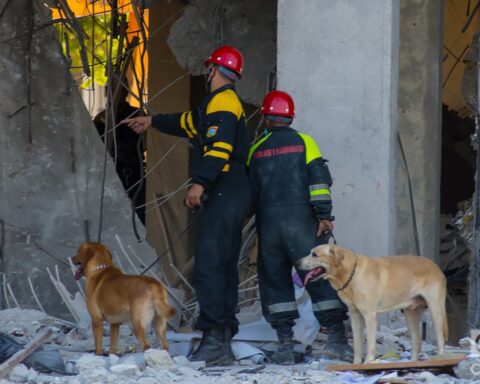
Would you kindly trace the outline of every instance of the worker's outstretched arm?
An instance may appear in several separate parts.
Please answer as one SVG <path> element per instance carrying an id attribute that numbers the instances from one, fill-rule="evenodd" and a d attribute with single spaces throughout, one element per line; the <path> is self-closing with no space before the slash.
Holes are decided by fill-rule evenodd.
<path id="1" fill-rule="evenodd" d="M 137 133 L 142 133 L 153 127 L 161 132 L 175 136 L 192 138 L 197 135 L 197 130 L 193 122 L 192 116 L 192 112 L 182 112 L 184 113 L 163 114 L 159 114 L 152 116 L 141 116 L 123 120 L 121 123 L 126 124 Z"/>

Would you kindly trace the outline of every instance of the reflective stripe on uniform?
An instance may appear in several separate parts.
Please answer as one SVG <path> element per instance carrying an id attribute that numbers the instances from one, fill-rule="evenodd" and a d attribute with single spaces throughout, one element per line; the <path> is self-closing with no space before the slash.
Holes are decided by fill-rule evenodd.
<path id="1" fill-rule="evenodd" d="M 188 113 L 186 112 L 185 112 L 181 114 L 180 121 L 180 126 L 187 134 L 189 138 L 193 138 L 194 135 L 192 133 L 187 127 L 186 122 L 186 117 Z"/>
<path id="2" fill-rule="evenodd" d="M 326 301 L 312 303 L 312 307 L 314 312 L 319 312 L 327 310 L 336 309 L 343 309 L 344 307 L 340 301 L 338 300 L 328 300 Z"/>
<path id="3" fill-rule="evenodd" d="M 304 141 L 306 149 L 306 164 L 308 164 L 312 161 L 318 158 L 322 157 L 321 153 L 317 145 L 313 139 L 309 136 L 305 134 L 298 132 L 298 133 Z"/>
<path id="4" fill-rule="evenodd" d="M 332 200 L 330 194 L 321 194 L 319 195 L 311 195 L 310 197 L 310 201 L 330 201 Z"/>
<path id="5" fill-rule="evenodd" d="M 329 185 L 327 184 L 314 184 L 316 185 L 311 185 L 310 184 L 309 189 L 311 193 L 318 190 L 329 190 Z"/>
<path id="6" fill-rule="evenodd" d="M 297 305 L 295 301 L 291 302 L 286 302 L 273 304 L 268 306 L 268 309 L 269 313 L 274 313 L 287 312 L 296 311 L 297 309 Z"/>
<path id="7" fill-rule="evenodd" d="M 210 156 L 220 158 L 227 160 L 229 160 L 230 155 L 227 153 L 219 151 L 213 150 L 209 150 L 211 151 L 206 152 L 204 156 Z"/>
<path id="8" fill-rule="evenodd" d="M 206 108 L 206 115 L 211 114 L 217 112 L 229 112 L 233 113 L 238 121 L 244 113 L 242 105 L 236 93 L 232 89 L 228 89 L 224 91 L 217 94 L 211 99 Z"/>
<path id="9" fill-rule="evenodd" d="M 251 146 L 249 152 L 246 165 L 249 166 L 252 158 L 253 154 L 258 147 L 271 135 L 271 132 L 259 140 L 254 144 Z"/>
<path id="10" fill-rule="evenodd" d="M 230 163 L 229 165 L 228 163 L 224 165 L 222 169 L 222 172 L 228 172 L 230 169 Z"/>
<path id="11" fill-rule="evenodd" d="M 188 129 L 190 129 L 190 130 L 194 137 L 195 136 L 196 136 L 198 132 L 197 131 L 193 123 L 192 114 L 191 112 L 188 112 L 186 116 L 186 124 Z"/>
<path id="12" fill-rule="evenodd" d="M 234 151 L 233 150 L 233 146 L 231 144 L 224 142 L 215 142 L 214 144 L 213 142 L 213 147 L 224 149 L 230 152 Z"/>

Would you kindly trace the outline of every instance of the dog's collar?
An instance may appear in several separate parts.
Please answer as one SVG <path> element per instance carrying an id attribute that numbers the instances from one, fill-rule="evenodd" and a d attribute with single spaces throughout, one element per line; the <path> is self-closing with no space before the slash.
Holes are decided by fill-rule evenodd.
<path id="1" fill-rule="evenodd" d="M 352 271 L 348 279 L 341 288 L 336 291 L 341 291 L 345 289 L 350 283 L 353 278 L 354 274 L 356 270 L 357 264 L 357 260 L 356 260 Z"/>
<path id="2" fill-rule="evenodd" d="M 95 272 L 99 270 L 105 269 L 111 267 L 111 265 L 103 264 L 99 264 L 101 265 L 98 265 L 94 268 L 92 272 Z"/>

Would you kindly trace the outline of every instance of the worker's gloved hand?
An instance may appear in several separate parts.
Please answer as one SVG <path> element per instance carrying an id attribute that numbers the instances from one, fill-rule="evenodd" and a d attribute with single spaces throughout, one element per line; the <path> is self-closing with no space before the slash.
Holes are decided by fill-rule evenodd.
<path id="1" fill-rule="evenodd" d="M 152 117 L 150 116 L 139 116 L 133 118 L 125 119 L 120 122 L 121 124 L 125 124 L 135 132 L 138 134 L 142 133 L 146 131 L 150 128 L 152 127 Z"/>
<path id="2" fill-rule="evenodd" d="M 333 230 L 334 226 L 332 221 L 328 220 L 321 220 L 318 225 L 317 232 L 317 237 L 321 236 L 322 234 L 326 232 L 329 233 L 333 232 Z"/>
<path id="3" fill-rule="evenodd" d="M 187 207 L 192 208 L 196 206 L 200 206 L 202 203 L 202 196 L 204 192 L 205 188 L 201 184 L 193 183 L 189 190 L 185 199 L 185 203 Z"/>

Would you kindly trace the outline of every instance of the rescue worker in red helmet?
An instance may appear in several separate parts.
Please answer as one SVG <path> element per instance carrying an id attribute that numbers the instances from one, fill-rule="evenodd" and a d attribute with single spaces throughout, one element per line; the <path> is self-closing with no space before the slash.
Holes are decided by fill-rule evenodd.
<path id="1" fill-rule="evenodd" d="M 208 72 L 206 79 L 210 93 L 201 105 L 193 111 L 171 114 L 161 114 L 124 120 L 135 132 L 141 133 L 153 126 L 161 132 L 176 136 L 188 137 L 194 146 L 191 164 L 191 175 L 193 183 L 186 196 L 187 207 L 204 206 L 198 213 L 194 274 L 194 285 L 200 309 L 200 313 L 196 323 L 196 328 L 203 331 L 203 337 L 199 347 L 190 358 L 193 361 L 206 361 L 207 365 L 227 365 L 233 362 L 234 358 L 231 348 L 231 339 L 238 330 L 236 311 L 238 300 L 238 276 L 237 265 L 241 243 L 241 234 L 245 219 L 250 212 L 251 202 L 251 194 L 245 166 L 251 137 L 247 131 L 243 108 L 234 86 L 235 81 L 241 78 L 243 67 L 243 57 L 235 47 L 223 46 L 214 51 L 205 62 Z"/>
<path id="2" fill-rule="evenodd" d="M 332 181 L 326 160 L 322 156 L 315 141 L 311 137 L 289 127 L 295 115 L 293 99 L 285 92 L 276 90 L 269 93 L 265 96 L 261 110 L 265 120 L 266 129 L 263 135 L 251 146 L 247 161 L 252 189 L 256 214 L 256 223 L 259 240 L 258 273 L 262 310 L 266 319 L 276 331 L 279 342 L 279 347 L 272 357 L 272 362 L 279 364 L 294 364 L 293 344 L 293 332 L 294 320 L 299 317 L 292 280 L 292 269 L 299 259 L 309 254 L 312 248 L 318 245 L 328 243 L 325 233 L 333 230 L 332 205 L 330 189 Z M 328 335 L 324 351 L 325 356 L 351 360 L 353 352 L 347 342 L 343 320 L 347 319 L 347 309 L 327 280 L 321 279 L 307 284 L 306 288 L 311 298 L 315 316 Z M 296 270 L 304 282 L 306 271 Z"/>

